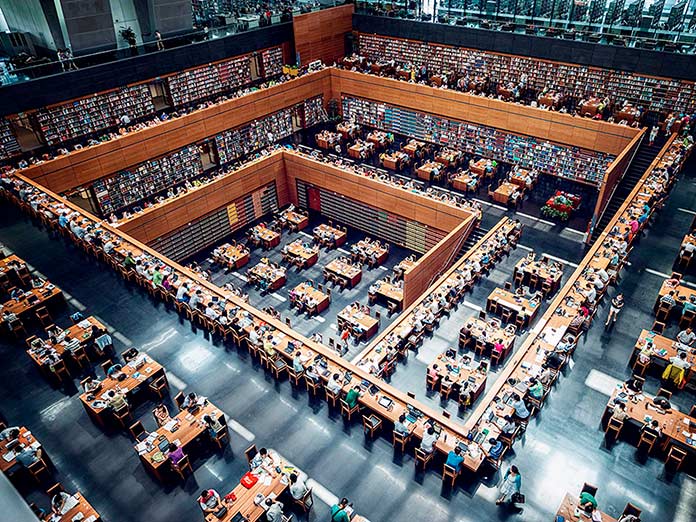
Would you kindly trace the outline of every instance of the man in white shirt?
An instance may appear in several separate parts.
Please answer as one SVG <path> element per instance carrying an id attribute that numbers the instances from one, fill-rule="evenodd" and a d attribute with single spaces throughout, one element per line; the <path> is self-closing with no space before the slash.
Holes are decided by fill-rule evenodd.
<path id="1" fill-rule="evenodd" d="M 680 352 L 678 356 L 670 357 L 670 363 L 677 368 L 681 368 L 685 370 L 690 369 L 691 365 L 686 359 L 686 352 Z"/>
<path id="2" fill-rule="evenodd" d="M 289 490 L 292 497 L 296 500 L 300 500 L 304 497 L 308 490 L 308 489 L 304 481 L 295 473 L 291 473 L 289 477 L 290 485 Z"/>
<path id="3" fill-rule="evenodd" d="M 696 334 L 693 332 L 691 326 L 682 331 L 681 330 L 677 336 L 677 339 L 680 343 L 688 346 L 692 346 L 696 340 Z"/>
<path id="4" fill-rule="evenodd" d="M 279 502 L 275 502 L 272 498 L 267 498 L 265 503 L 268 508 L 266 512 L 266 517 L 269 522 L 281 522 L 283 515 L 283 504 Z"/>
<path id="5" fill-rule="evenodd" d="M 420 448 L 427 453 L 433 453 L 434 445 L 438 439 L 438 438 L 433 427 L 429 426 L 427 430 L 424 432 L 421 443 Z"/>
<path id="6" fill-rule="evenodd" d="M 336 394 L 340 393 L 342 389 L 342 385 L 340 381 L 340 375 L 336 373 L 333 373 L 327 384 L 327 389 L 332 393 Z"/>

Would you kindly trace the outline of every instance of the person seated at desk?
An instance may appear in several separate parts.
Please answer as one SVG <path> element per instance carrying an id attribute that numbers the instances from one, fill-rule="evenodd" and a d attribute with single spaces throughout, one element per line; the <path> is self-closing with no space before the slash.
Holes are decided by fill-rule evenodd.
<path id="1" fill-rule="evenodd" d="M 517 426 L 513 419 L 510 415 L 506 415 L 502 418 L 506 421 L 501 428 L 502 433 L 508 435 L 512 434 L 516 430 Z"/>
<path id="2" fill-rule="evenodd" d="M 209 301 L 206 306 L 205 311 L 205 315 L 210 318 L 214 320 L 216 320 L 220 318 L 221 314 L 220 312 L 216 310 L 212 301 Z"/>
<path id="3" fill-rule="evenodd" d="M 89 376 L 83 381 L 82 386 L 84 393 L 92 393 L 100 389 L 101 385 L 101 381 L 94 377 Z"/>
<path id="4" fill-rule="evenodd" d="M 289 476 L 289 480 L 290 484 L 289 489 L 291 495 L 293 499 L 298 500 L 302 500 L 306 494 L 308 490 L 308 488 L 305 483 L 297 474 L 293 472 Z"/>
<path id="5" fill-rule="evenodd" d="M 168 458 L 172 465 L 172 466 L 176 468 L 181 460 L 185 458 L 185 454 L 182 447 L 178 446 L 175 442 L 170 442 L 168 448 L 167 458 Z"/>
<path id="6" fill-rule="evenodd" d="M 675 306 L 676 305 L 676 301 L 674 297 L 675 293 L 675 291 L 670 289 L 669 293 L 660 298 L 660 304 L 665 304 L 670 308 Z"/>
<path id="7" fill-rule="evenodd" d="M 4 440 L 8 440 L 10 442 L 18 438 L 20 433 L 19 427 L 8 427 L 0 432 L 0 441 Z"/>
<path id="8" fill-rule="evenodd" d="M 629 394 L 637 394 L 642 393 L 643 387 L 643 381 L 637 378 L 628 380 L 624 383 L 624 387 Z"/>
<path id="9" fill-rule="evenodd" d="M 197 310 L 202 302 L 203 298 L 203 295 L 202 290 L 198 289 L 190 299 L 189 302 L 189 306 L 190 306 L 192 310 Z"/>
<path id="10" fill-rule="evenodd" d="M 696 339 L 696 335 L 693 331 L 691 327 L 687 327 L 686 329 L 679 332 L 676 338 L 678 342 L 684 345 L 689 346 L 693 346 Z"/>
<path id="11" fill-rule="evenodd" d="M 189 288 L 187 283 L 182 283 L 177 290 L 176 295 L 176 301 L 179 302 L 188 302 L 190 299 L 189 292 Z"/>
<path id="12" fill-rule="evenodd" d="M 327 388 L 331 393 L 336 394 L 340 393 L 343 387 L 340 381 L 340 376 L 338 373 L 334 373 L 330 378 L 327 384 Z"/>
<path id="13" fill-rule="evenodd" d="M 406 414 L 402 413 L 394 424 L 394 429 L 395 433 L 402 435 L 409 435 L 410 431 L 406 424 Z"/>
<path id="14" fill-rule="evenodd" d="M 32 465 L 40 460 L 42 456 L 42 448 L 35 449 L 31 447 L 27 447 L 22 449 L 19 453 L 14 456 L 18 464 L 26 468 L 30 467 Z"/>
<path id="15" fill-rule="evenodd" d="M 494 460 L 498 460 L 502 456 L 504 449 L 504 444 L 499 440 L 493 437 L 491 437 L 488 441 L 490 448 L 488 452 L 489 457 Z"/>
<path id="16" fill-rule="evenodd" d="M 435 430 L 432 425 L 429 425 L 427 429 L 423 434 L 420 446 L 420 449 L 427 453 L 432 453 L 434 449 L 435 444 L 440 436 L 434 432 Z"/>
<path id="17" fill-rule="evenodd" d="M 331 522 L 350 522 L 350 513 L 352 513 L 349 503 L 348 499 L 344 497 L 338 504 L 334 504 L 331 508 Z"/>
<path id="18" fill-rule="evenodd" d="M 696 295 L 692 295 L 689 297 L 689 301 L 684 301 L 683 303 L 682 316 L 687 312 L 696 312 Z"/>
<path id="19" fill-rule="evenodd" d="M 203 490 L 197 500 L 200 507 L 204 514 L 210 514 L 219 511 L 222 506 L 221 499 L 219 494 L 216 490 L 212 489 Z"/>
<path id="20" fill-rule="evenodd" d="M 579 501 L 579 507 L 586 511 L 591 512 L 599 506 L 594 496 L 590 493 L 586 491 L 580 492 Z"/>
<path id="21" fill-rule="evenodd" d="M 529 380 L 528 394 L 532 397 L 536 399 L 541 399 L 544 394 L 544 387 L 541 382 L 534 377 L 531 377 Z"/>
<path id="22" fill-rule="evenodd" d="M 184 399 L 181 405 L 181 409 L 188 409 L 193 407 L 196 406 L 199 401 L 199 397 L 196 393 L 192 392 L 190 392 Z"/>
<path id="23" fill-rule="evenodd" d="M 261 469 L 264 470 L 271 475 L 274 476 L 274 471 L 275 463 L 277 459 L 275 454 L 270 452 L 264 447 L 259 450 L 250 463 L 251 470 L 253 471 Z"/>
<path id="24" fill-rule="evenodd" d="M 462 465 L 464 461 L 464 456 L 462 456 L 462 452 L 459 446 L 455 446 L 453 450 L 449 451 L 445 464 L 453 468 L 460 473 Z"/>
<path id="25" fill-rule="evenodd" d="M 686 359 L 687 355 L 685 351 L 680 351 L 677 356 L 674 356 L 669 359 L 670 364 L 678 368 L 685 370 L 689 369 L 692 365 Z"/>
<path id="26" fill-rule="evenodd" d="M 266 336 L 263 344 L 264 352 L 268 355 L 269 359 L 274 360 L 277 354 L 273 340 L 273 335 L 270 334 Z"/>
<path id="27" fill-rule="evenodd" d="M 257 326 L 249 332 L 248 339 L 249 343 L 256 347 L 260 347 L 262 333 L 261 328 Z"/>
<path id="28" fill-rule="evenodd" d="M 162 402 L 154 408 L 152 412 L 158 426 L 158 428 L 168 423 L 171 419 L 167 407 Z"/>
<path id="29" fill-rule="evenodd" d="M 114 411 L 119 411 L 123 409 L 128 407 L 128 403 L 126 399 L 124 394 L 120 391 L 110 390 L 107 394 L 108 400 L 107 398 L 108 406 Z"/>
<path id="30" fill-rule="evenodd" d="M 530 413 L 523 399 L 516 393 L 512 395 L 512 403 L 511 405 L 514 410 L 514 417 L 519 420 L 524 421 L 528 419 L 530 415 Z"/>
<path id="31" fill-rule="evenodd" d="M 51 509 L 54 514 L 59 515 L 64 515 L 63 510 L 67 501 L 71 498 L 71 495 L 63 491 L 60 491 L 52 497 L 51 502 Z"/>
<path id="32" fill-rule="evenodd" d="M 545 362 L 541 366 L 542 370 L 538 378 L 538 379 L 543 386 L 546 387 L 550 386 L 553 376 L 550 366 Z"/>
<path id="33" fill-rule="evenodd" d="M 345 402 L 351 409 L 355 407 L 358 403 L 360 395 L 360 387 L 356 386 L 348 391 L 345 398 Z"/>
<path id="34" fill-rule="evenodd" d="M 611 419 L 620 422 L 624 422 L 628 418 L 628 414 L 626 411 L 626 405 L 622 402 L 618 402 L 614 405 Z"/>
<path id="35" fill-rule="evenodd" d="M 310 365 L 306 368 L 305 373 L 305 378 L 315 383 L 318 383 L 320 379 L 320 376 L 316 369 L 315 365 Z"/>
<path id="36" fill-rule="evenodd" d="M 293 369 L 298 375 L 303 373 L 305 369 L 304 364 L 302 360 L 302 353 L 301 351 L 297 351 L 293 359 Z"/>
<path id="37" fill-rule="evenodd" d="M 203 421 L 207 428 L 210 438 L 214 440 L 217 439 L 218 435 L 223 429 L 223 424 L 216 418 L 212 415 L 207 414 L 203 416 Z"/>

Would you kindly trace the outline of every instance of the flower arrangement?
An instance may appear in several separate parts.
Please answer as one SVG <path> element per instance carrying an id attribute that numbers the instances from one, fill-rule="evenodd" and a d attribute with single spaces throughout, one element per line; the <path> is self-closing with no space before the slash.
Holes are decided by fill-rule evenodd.
<path id="1" fill-rule="evenodd" d="M 563 221 L 567 221 L 572 213 L 579 208 L 581 201 L 581 197 L 576 195 L 560 191 L 556 191 L 554 195 L 548 199 L 546 203 L 541 209 L 542 215 Z"/>

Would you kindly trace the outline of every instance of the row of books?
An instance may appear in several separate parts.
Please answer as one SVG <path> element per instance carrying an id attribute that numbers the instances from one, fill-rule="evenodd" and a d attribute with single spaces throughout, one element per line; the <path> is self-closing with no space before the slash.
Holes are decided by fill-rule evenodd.
<path id="1" fill-rule="evenodd" d="M 618 104 L 625 101 L 648 110 L 663 112 L 693 113 L 696 108 L 696 88 L 693 82 L 664 78 L 656 78 L 623 71 L 541 60 L 527 57 L 506 55 L 468 48 L 447 46 L 431 43 L 364 34 L 359 34 L 359 52 L 371 61 L 393 60 L 398 63 L 410 63 L 418 66 L 427 65 L 430 73 L 456 71 L 472 77 L 487 78 L 497 82 L 523 84 L 537 91 L 546 88 L 580 98 L 588 96 L 607 96 Z"/>
<path id="2" fill-rule="evenodd" d="M 305 129 L 321 123 L 328 121 L 328 115 L 323 104 L 323 96 L 319 96 L 305 100 L 303 109 L 304 111 L 304 121 Z"/>
<path id="3" fill-rule="evenodd" d="M 241 127 L 229 130 L 215 136 L 215 141 L 220 165 L 224 165 L 240 158 L 252 152 L 272 144 L 294 133 L 293 124 L 293 108 L 285 109 Z"/>
<path id="4" fill-rule="evenodd" d="M 20 152 L 20 148 L 15 136 L 8 121 L 4 118 L 0 118 L 0 160 L 7 159 Z"/>
<path id="5" fill-rule="evenodd" d="M 171 76 L 167 78 L 171 101 L 174 106 L 182 105 L 232 90 L 237 87 L 250 83 L 251 79 L 250 55 L 244 55 L 222 62 L 192 69 Z"/>
<path id="6" fill-rule="evenodd" d="M 345 95 L 342 99 L 343 118 L 368 126 L 465 151 L 469 153 L 518 165 L 522 167 L 569 179 L 598 184 L 603 180 L 606 170 L 614 156 L 574 147 L 569 147 L 532 137 L 507 133 L 491 127 L 476 125 L 466 122 L 452 120 L 391 105 Z"/>
<path id="7" fill-rule="evenodd" d="M 96 197 L 103 214 L 107 215 L 144 199 L 169 187 L 200 175 L 204 171 L 199 150 L 196 145 L 190 145 L 178 151 L 163 157 L 147 161 L 127 170 L 122 171 L 111 177 L 99 179 L 93 185 Z"/>
<path id="8" fill-rule="evenodd" d="M 49 146 L 73 139 L 117 125 L 119 118 L 125 115 L 132 120 L 143 117 L 154 112 L 155 109 L 148 86 L 143 84 L 94 95 L 48 108 L 39 109 L 34 115 L 35 119 L 44 139 Z"/>
<path id="9" fill-rule="evenodd" d="M 267 78 L 282 74 L 283 60 L 282 47 L 272 47 L 274 48 L 265 49 L 262 53 L 262 61 L 264 76 Z"/>

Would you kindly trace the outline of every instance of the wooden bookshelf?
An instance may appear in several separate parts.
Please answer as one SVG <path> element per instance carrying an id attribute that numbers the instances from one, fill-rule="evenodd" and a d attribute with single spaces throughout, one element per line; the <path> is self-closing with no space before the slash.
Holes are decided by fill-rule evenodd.
<path id="1" fill-rule="evenodd" d="M 8 121 L 4 118 L 0 118 L 0 160 L 7 159 L 20 152 L 20 147 Z"/>

